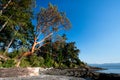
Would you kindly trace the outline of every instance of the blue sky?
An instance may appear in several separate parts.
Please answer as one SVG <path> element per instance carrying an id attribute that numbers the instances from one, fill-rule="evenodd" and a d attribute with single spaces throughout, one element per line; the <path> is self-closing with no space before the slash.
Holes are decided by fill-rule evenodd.
<path id="1" fill-rule="evenodd" d="M 49 2 L 50 2 L 55 5 L 57 5 L 59 10 L 62 11 L 66 12 L 67 17 L 69 18 L 72 24 L 72 28 L 68 31 L 65 31 L 66 35 L 67 33 L 68 41 L 74 41 L 76 42 L 76 46 L 81 50 L 79 57 L 81 60 L 87 63 L 116 63 L 120 62 L 120 0 L 37 0 L 37 5 L 35 9 L 35 13 L 39 11 L 40 10 L 39 7 L 47 7 L 48 3 Z"/>

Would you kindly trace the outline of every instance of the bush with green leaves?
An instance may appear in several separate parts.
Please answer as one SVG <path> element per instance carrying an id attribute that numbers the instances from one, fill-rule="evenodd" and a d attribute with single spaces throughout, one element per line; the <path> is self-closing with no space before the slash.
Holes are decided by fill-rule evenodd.
<path id="1" fill-rule="evenodd" d="M 40 56 L 34 55 L 33 55 L 29 57 L 30 61 L 30 65 L 33 67 L 37 67 L 44 66 L 44 58 Z"/>
<path id="2" fill-rule="evenodd" d="M 54 60 L 53 67 L 55 68 L 59 68 L 59 64 L 55 61 Z"/>
<path id="3" fill-rule="evenodd" d="M 16 50 L 12 52 L 7 55 L 11 58 L 15 58 L 16 57 L 20 54 L 19 51 Z"/>
<path id="4" fill-rule="evenodd" d="M 3 61 L 0 63 L 0 67 L 8 68 L 13 67 L 15 67 L 15 63 L 13 59 L 8 59 L 10 60 Z"/>
<path id="5" fill-rule="evenodd" d="M 25 57 L 23 58 L 22 59 L 20 65 L 22 67 L 30 67 L 31 66 L 30 63 L 29 58 Z"/>
<path id="6" fill-rule="evenodd" d="M 50 58 L 47 59 L 46 58 L 44 63 L 46 67 L 53 67 L 54 60 Z"/>
<path id="7" fill-rule="evenodd" d="M 22 67 L 43 67 L 44 65 L 44 58 L 40 56 L 34 55 L 31 56 L 22 58 L 20 65 Z"/>

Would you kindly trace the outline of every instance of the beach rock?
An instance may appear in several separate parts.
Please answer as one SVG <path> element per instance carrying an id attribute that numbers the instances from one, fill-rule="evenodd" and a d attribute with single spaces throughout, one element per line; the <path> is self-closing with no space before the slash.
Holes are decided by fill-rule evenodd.
<path id="1" fill-rule="evenodd" d="M 35 67 L 33 68 L 30 67 L 26 68 L 4 68 L 0 69 L 0 80 L 86 80 L 86 79 L 78 77 L 74 77 L 74 76 L 78 76 L 78 72 L 75 72 L 75 70 L 64 69 L 60 69 L 46 68 Z"/>
<path id="2" fill-rule="evenodd" d="M 99 73 L 98 78 L 95 80 L 120 80 L 120 74 L 116 74 L 110 73 L 111 74 L 103 73 Z"/>
<path id="3" fill-rule="evenodd" d="M 86 77 L 88 73 L 88 71 L 84 69 L 49 69 L 51 70 L 47 70 L 41 73 L 52 75 L 63 75 L 68 76 L 81 77 Z"/>
<path id="4" fill-rule="evenodd" d="M 33 67 L 32 68 L 30 67 L 26 68 L 1 68 L 0 71 L 0 80 L 120 80 L 120 74 L 110 74 L 95 72 L 94 70 L 90 70 L 83 68 L 66 69 L 61 69 L 49 68 Z"/>
<path id="5" fill-rule="evenodd" d="M 0 69 L 0 77 L 11 77 L 24 76 L 29 75 L 29 71 L 25 68 L 4 68 Z"/>
<path id="6" fill-rule="evenodd" d="M 65 76 L 51 75 L 40 75 L 40 76 L 26 77 L 14 77 L 4 78 L 0 78 L 0 80 L 87 80 L 83 78 L 71 77 Z"/>
<path id="7" fill-rule="evenodd" d="M 0 71 L 0 77 L 15 77 L 22 76 L 20 77 L 33 76 L 39 76 L 39 71 L 41 70 L 42 71 L 46 70 L 45 69 L 38 67 L 34 67 L 30 68 L 32 67 L 29 67 L 25 68 L 1 68 Z"/>
<path id="8" fill-rule="evenodd" d="M 40 68 L 38 67 L 33 67 L 35 68 L 29 67 L 28 66 L 26 70 L 28 70 L 28 75 L 25 76 L 39 76 L 39 72 Z"/>

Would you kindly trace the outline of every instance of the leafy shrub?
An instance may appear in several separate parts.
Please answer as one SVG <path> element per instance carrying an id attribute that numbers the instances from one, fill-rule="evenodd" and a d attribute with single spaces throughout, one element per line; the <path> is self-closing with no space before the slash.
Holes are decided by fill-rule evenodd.
<path id="1" fill-rule="evenodd" d="M 20 66 L 23 67 L 29 67 L 27 66 L 36 67 L 41 67 L 42 66 L 43 68 L 44 64 L 44 58 L 36 55 L 31 55 L 33 56 L 25 57 L 21 60 Z"/>
<path id="2" fill-rule="evenodd" d="M 59 66 L 60 65 L 56 62 L 54 62 L 53 65 L 54 68 L 58 68 Z"/>
<path id="3" fill-rule="evenodd" d="M 40 56 L 34 55 L 32 56 L 30 56 L 30 63 L 32 67 L 37 67 L 44 66 L 44 58 Z"/>
<path id="4" fill-rule="evenodd" d="M 21 61 L 20 66 L 22 67 L 26 67 L 30 66 L 30 62 L 28 58 L 26 57 L 24 57 Z"/>
<path id="5" fill-rule="evenodd" d="M 10 60 L 5 61 L 2 63 L 1 63 L 0 67 L 9 68 L 10 67 L 14 67 L 15 65 L 15 64 L 14 60 L 10 59 Z"/>
<path id="6" fill-rule="evenodd" d="M 47 59 L 46 58 L 44 63 L 46 67 L 52 67 L 54 62 L 54 60 L 50 58 Z"/>
<path id="7" fill-rule="evenodd" d="M 14 58 L 19 55 L 19 53 L 16 49 L 14 52 L 8 54 L 8 55 L 10 58 Z"/>

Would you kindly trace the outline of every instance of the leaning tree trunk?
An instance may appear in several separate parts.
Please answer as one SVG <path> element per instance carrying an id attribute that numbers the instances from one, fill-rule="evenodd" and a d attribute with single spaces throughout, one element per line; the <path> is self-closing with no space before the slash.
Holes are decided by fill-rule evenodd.
<path id="1" fill-rule="evenodd" d="M 9 58 L 3 55 L 0 55 L 0 58 L 4 60 L 5 62 L 8 58 L 9 60 Z"/>
<path id="2" fill-rule="evenodd" d="M 37 38 L 35 36 L 34 41 L 34 43 L 33 44 L 30 52 L 26 52 L 21 55 L 18 59 L 17 62 L 16 67 L 19 67 L 22 59 L 24 57 L 31 56 L 35 51 L 35 49 L 36 45 L 40 44 L 46 40 L 44 39 L 46 39 L 52 35 L 54 33 L 51 33 L 48 35 L 40 41 L 38 42 L 37 43 Z"/>
<path id="3" fill-rule="evenodd" d="M 20 67 L 20 64 L 23 57 L 25 57 L 29 56 L 33 54 L 32 52 L 27 52 L 23 53 L 21 56 L 20 55 L 16 61 L 16 65 L 14 66 L 19 67 Z"/>
<path id="4" fill-rule="evenodd" d="M 9 19 L 13 18 L 12 17 L 12 14 L 2 26 L 1 25 L 0 32 L 6 27 L 4 26 L 7 26 Z"/>
<path id="5" fill-rule="evenodd" d="M 0 15 L 2 15 L 4 9 L 5 10 L 11 2 L 13 0 L 9 0 L 7 4 L 4 6 L 3 5 L 3 9 L 0 10 Z"/>
<path id="6" fill-rule="evenodd" d="M 3 30 L 6 25 L 7 25 L 8 21 L 6 21 L 2 26 L 0 30 L 0 32 Z"/>
<path id="7" fill-rule="evenodd" d="M 37 46 L 36 42 L 37 41 L 35 41 L 32 47 L 31 52 L 32 53 L 34 53 L 35 49 L 36 44 Z"/>
<path id="8" fill-rule="evenodd" d="M 5 51 L 3 54 L 3 55 L 7 54 L 5 53 L 8 52 L 9 47 L 10 47 L 14 40 L 14 38 L 12 38 Z"/>
<path id="9" fill-rule="evenodd" d="M 4 53 L 3 54 L 5 55 L 6 51 L 7 53 L 9 48 L 13 42 L 15 38 L 13 37 L 12 38 L 7 47 Z M 14 36 L 16 35 L 18 31 L 17 30 L 14 34 Z"/>
<path id="10" fill-rule="evenodd" d="M 18 67 L 20 66 L 21 61 L 23 57 L 31 56 L 34 52 L 35 50 L 36 43 L 35 41 L 30 52 L 26 52 L 22 54 L 22 55 L 18 57 L 17 62 L 15 66 Z"/>

